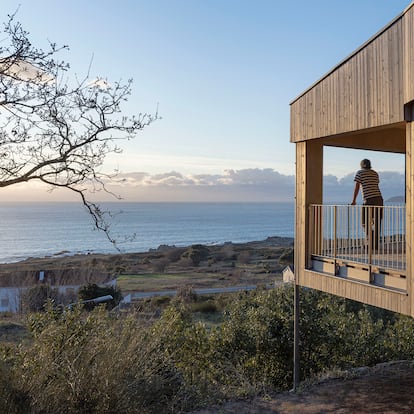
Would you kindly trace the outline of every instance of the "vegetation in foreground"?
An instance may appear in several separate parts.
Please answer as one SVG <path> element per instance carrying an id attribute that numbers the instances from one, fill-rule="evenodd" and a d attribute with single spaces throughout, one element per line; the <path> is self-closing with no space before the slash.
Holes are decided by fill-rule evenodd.
<path id="1" fill-rule="evenodd" d="M 278 288 L 210 298 L 204 301 L 186 292 L 166 305 L 159 317 L 149 317 L 155 303 L 149 302 L 127 315 L 113 313 L 99 307 L 90 312 L 78 307 L 69 312 L 61 312 L 49 305 L 45 312 L 29 314 L 25 325 L 31 334 L 31 339 L 21 344 L 2 346 L 0 369 L 0 411 L 11 413 L 154 413 L 183 412 L 227 399 L 253 395 L 268 390 L 287 390 L 292 384 L 293 324 L 293 290 L 290 285 Z M 329 370 L 371 365 L 384 361 L 414 358 L 414 323 L 413 319 L 314 291 L 303 290 L 301 312 L 301 362 L 302 378 L 308 378 Z M 210 315 L 210 321 L 203 323 L 204 315 Z"/>

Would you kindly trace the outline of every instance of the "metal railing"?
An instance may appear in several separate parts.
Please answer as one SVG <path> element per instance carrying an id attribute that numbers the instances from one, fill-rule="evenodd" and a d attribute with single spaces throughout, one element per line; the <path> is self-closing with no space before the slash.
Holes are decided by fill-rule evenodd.
<path id="1" fill-rule="evenodd" d="M 342 260 L 379 266 L 389 270 L 405 271 L 406 267 L 405 255 L 406 251 L 406 221 L 405 206 L 386 206 L 382 207 L 341 205 L 311 205 L 309 209 L 309 216 L 310 222 L 309 235 L 310 255 L 319 257 Z"/>

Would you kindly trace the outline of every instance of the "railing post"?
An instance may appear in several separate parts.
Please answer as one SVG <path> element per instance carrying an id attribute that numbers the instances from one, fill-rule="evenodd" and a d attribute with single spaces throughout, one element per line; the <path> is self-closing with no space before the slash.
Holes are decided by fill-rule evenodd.
<path id="1" fill-rule="evenodd" d="M 312 254 L 316 253 L 315 250 L 315 240 L 314 229 L 315 217 L 314 219 L 315 212 L 315 208 L 313 205 L 309 205 L 308 210 L 308 216 L 309 218 L 308 223 L 309 227 L 308 232 L 308 249 L 306 261 L 306 264 L 308 267 L 311 262 L 311 260 Z M 313 233 L 313 238 L 312 236 Z"/>
<path id="2" fill-rule="evenodd" d="M 365 217 L 366 222 L 365 225 L 366 229 L 366 234 L 368 237 L 368 255 L 369 275 L 369 279 L 371 282 L 372 276 L 372 247 L 373 231 L 372 212 L 372 208 L 371 206 L 368 206 L 364 207 L 368 213 L 367 217 Z"/>
<path id="3" fill-rule="evenodd" d="M 347 205 L 347 242 L 346 249 L 348 255 L 350 252 L 350 209 L 349 211 L 350 207 L 351 206 Z"/>
<path id="4" fill-rule="evenodd" d="M 348 205 L 345 213 L 344 206 L 324 205 L 311 205 L 309 211 L 309 226 L 308 243 L 309 263 L 311 264 L 315 256 L 323 256 L 317 260 L 325 261 L 323 258 L 335 263 L 336 275 L 338 271 L 337 261 L 344 261 L 363 263 L 369 268 L 370 281 L 374 274 L 373 270 L 376 265 L 391 270 L 406 271 L 406 247 L 405 243 L 406 231 L 406 220 L 404 212 L 405 206 L 360 206 L 356 207 Z"/>
<path id="5" fill-rule="evenodd" d="M 334 209 L 334 218 L 333 216 L 334 222 L 334 233 L 333 231 L 334 237 L 334 243 L 333 248 L 334 252 L 334 259 L 338 258 L 337 257 L 337 207 L 335 204 Z"/>

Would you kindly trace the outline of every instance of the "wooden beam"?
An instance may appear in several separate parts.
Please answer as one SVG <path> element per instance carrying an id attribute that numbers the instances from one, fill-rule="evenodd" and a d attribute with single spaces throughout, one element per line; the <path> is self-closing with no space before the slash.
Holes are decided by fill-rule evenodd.
<path id="1" fill-rule="evenodd" d="M 403 123 L 401 128 L 392 128 L 376 130 L 377 129 L 371 131 L 362 133 L 362 132 L 331 137 L 328 137 L 321 139 L 325 146 L 341 147 L 346 148 L 369 150 L 404 154 L 406 150 L 406 136 L 405 123 Z"/>
<path id="2" fill-rule="evenodd" d="M 307 287 L 371 305 L 379 307 L 403 314 L 410 315 L 410 296 L 405 292 L 401 292 L 377 286 L 364 282 L 342 278 L 336 276 L 324 274 L 310 270 L 305 270 L 302 275 L 301 280 L 301 285 Z"/>

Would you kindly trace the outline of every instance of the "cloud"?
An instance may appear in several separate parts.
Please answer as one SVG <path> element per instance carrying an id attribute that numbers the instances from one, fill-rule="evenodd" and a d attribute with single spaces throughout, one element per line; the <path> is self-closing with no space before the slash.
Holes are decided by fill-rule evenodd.
<path id="1" fill-rule="evenodd" d="M 354 173 L 351 173 L 339 179 L 332 175 L 324 176 L 324 186 L 323 190 L 324 194 L 324 203 L 332 202 L 350 203 L 352 199 L 354 184 Z M 384 200 L 386 200 L 391 197 L 398 196 L 404 196 L 405 192 L 405 175 L 399 172 L 379 171 L 380 183 L 380 187 Z"/>
<path id="2" fill-rule="evenodd" d="M 281 174 L 273 169 L 256 169 L 226 170 L 221 174 L 191 174 L 185 175 L 179 172 L 175 171 L 152 175 L 144 172 L 127 173 L 118 175 L 115 183 L 107 183 L 113 191 L 124 195 L 125 199 L 136 201 L 253 201 L 293 201 L 294 191 L 294 176 Z"/>
<path id="3" fill-rule="evenodd" d="M 44 83 L 49 83 L 54 82 L 54 77 L 42 70 L 36 67 L 30 63 L 23 60 L 17 60 L 11 64 L 10 59 L 4 58 L 0 60 L 0 73 L 6 76 L 12 77 L 20 81 L 26 81 Z"/>
<path id="4" fill-rule="evenodd" d="M 261 185 L 288 184 L 286 183 L 294 184 L 293 176 L 289 176 L 283 175 L 274 170 L 269 168 L 263 169 L 256 168 L 254 169 L 232 170 L 226 170 L 224 176 L 220 179 L 222 183 L 243 185 Z"/>
<path id="5" fill-rule="evenodd" d="M 143 172 L 138 172 L 118 175 L 117 181 L 123 185 L 119 187 L 110 184 L 115 192 L 123 195 L 125 199 L 133 201 L 244 201 L 248 202 L 261 201 L 294 201 L 295 176 L 282 174 L 270 168 L 250 168 L 237 170 L 229 169 L 220 174 L 209 174 L 185 175 L 176 171 L 172 171 L 160 174 L 150 174 Z M 340 178 L 333 175 L 325 175 L 323 183 L 324 203 L 349 203 L 352 199 L 354 184 L 354 172 Z M 404 195 L 405 178 L 403 174 L 396 172 L 380 172 L 380 186 L 385 200 L 393 196 Z"/>
<path id="6" fill-rule="evenodd" d="M 152 174 L 145 172 L 138 172 L 124 173 L 117 175 L 115 179 L 106 183 L 110 191 L 121 196 L 124 201 L 140 202 L 263 202 L 294 201 L 295 176 L 282 174 L 270 168 L 250 168 L 237 170 L 230 169 L 224 171 L 220 174 L 183 174 L 177 171 L 173 171 L 157 174 Z M 42 191 L 41 186 L 35 183 L 23 184 L 2 189 L 3 199 L 11 201 L 64 201 L 68 200 L 78 201 L 69 191 L 57 190 L 50 194 Z M 341 178 L 331 175 L 324 176 L 323 187 L 324 203 L 337 203 L 346 204 L 351 202 L 354 185 L 354 172 Z M 405 190 L 405 175 L 397 172 L 379 172 L 380 178 L 380 186 L 385 200 L 394 196 L 404 196 Z M 113 197 L 102 192 L 92 195 L 97 201 L 113 201 Z"/>

